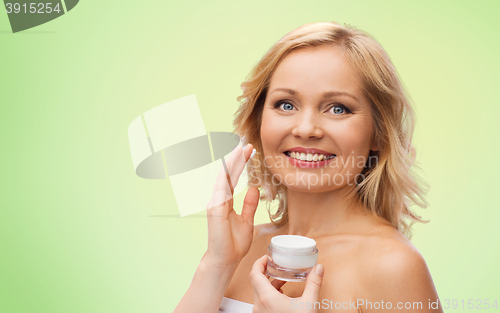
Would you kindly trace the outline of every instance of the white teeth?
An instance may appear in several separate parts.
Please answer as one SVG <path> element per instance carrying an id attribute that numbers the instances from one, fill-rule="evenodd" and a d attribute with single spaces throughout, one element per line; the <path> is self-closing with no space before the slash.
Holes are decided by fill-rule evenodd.
<path id="1" fill-rule="evenodd" d="M 336 156 L 335 155 L 331 155 L 330 157 L 327 157 L 323 154 L 308 154 L 296 152 L 288 152 L 287 155 L 295 159 L 312 162 L 313 161 L 320 161 L 330 159 L 331 159 Z"/>

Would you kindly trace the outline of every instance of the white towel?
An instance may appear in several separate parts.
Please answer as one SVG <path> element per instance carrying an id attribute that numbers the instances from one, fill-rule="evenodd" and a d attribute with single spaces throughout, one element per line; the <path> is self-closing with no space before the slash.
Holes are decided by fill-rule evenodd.
<path id="1" fill-rule="evenodd" d="M 223 298 L 219 309 L 219 313 L 252 313 L 253 309 L 253 305 L 245 302 L 224 297 Z"/>

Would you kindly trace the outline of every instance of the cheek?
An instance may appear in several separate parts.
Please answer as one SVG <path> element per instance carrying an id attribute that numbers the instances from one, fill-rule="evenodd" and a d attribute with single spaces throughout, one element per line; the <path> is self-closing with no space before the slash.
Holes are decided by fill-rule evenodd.
<path id="1" fill-rule="evenodd" d="M 370 148 L 371 143 L 372 131 L 372 123 L 370 119 L 366 118 L 359 118 L 355 120 L 352 120 L 341 127 L 337 127 L 332 131 L 336 135 L 333 137 L 340 141 L 338 143 L 344 153 L 351 153 L 354 151 L 358 154 L 362 153 L 366 150 Z"/>
<path id="2" fill-rule="evenodd" d="M 265 152 L 269 149 L 276 148 L 279 143 L 281 138 L 284 131 L 284 125 L 279 124 L 282 123 L 279 118 L 273 117 L 273 114 L 267 114 L 264 110 L 262 118 L 262 122 L 260 130 L 262 144 Z"/>

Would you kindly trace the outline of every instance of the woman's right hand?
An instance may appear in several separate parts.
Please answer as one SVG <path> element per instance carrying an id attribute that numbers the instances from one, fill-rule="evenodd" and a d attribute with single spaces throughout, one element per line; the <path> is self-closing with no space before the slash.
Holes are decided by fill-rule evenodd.
<path id="1" fill-rule="evenodd" d="M 251 155 L 253 148 L 251 144 L 243 147 L 239 144 L 225 161 L 227 172 L 223 166 L 216 180 L 212 197 L 207 207 L 208 235 L 208 248 L 204 256 L 213 266 L 220 266 L 221 270 L 229 266 L 237 266 L 242 259 L 248 252 L 253 239 L 254 219 L 255 212 L 259 201 L 259 192 L 258 188 L 254 187 L 249 188 L 245 197 L 241 215 L 238 215 L 233 208 L 233 191 L 244 168 Z"/>

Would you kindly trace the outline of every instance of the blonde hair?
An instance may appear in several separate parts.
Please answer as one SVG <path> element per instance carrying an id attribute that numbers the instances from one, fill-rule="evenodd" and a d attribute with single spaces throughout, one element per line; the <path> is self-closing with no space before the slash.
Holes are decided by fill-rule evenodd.
<path id="1" fill-rule="evenodd" d="M 247 142 L 252 143 L 257 152 L 257 157 L 250 160 L 247 168 L 249 179 L 247 184 L 264 190 L 259 199 L 268 201 L 267 210 L 272 223 L 278 226 L 285 224 L 288 220 L 286 187 L 274 177 L 264 163 L 260 130 L 263 108 L 272 75 L 280 62 L 292 51 L 299 48 L 333 45 L 341 49 L 349 62 L 362 79 L 366 96 L 371 101 L 374 125 L 374 140 L 380 150 L 370 152 L 369 160 L 375 156 L 377 161 L 375 165 L 365 166 L 355 188 L 358 198 L 370 212 L 386 220 L 407 237 L 411 239 L 411 226 L 416 222 L 427 223 L 409 208 L 414 204 L 424 209 L 429 205 L 423 196 L 430 188 L 417 174 L 411 171 L 412 165 L 409 161 L 409 157 L 413 151 L 412 141 L 415 117 L 407 94 L 389 57 L 379 43 L 367 33 L 347 25 L 342 26 L 335 22 L 320 22 L 306 24 L 288 33 L 277 42 L 251 71 L 246 80 L 242 84 L 243 93 L 237 99 L 240 103 L 233 122 L 234 132 L 240 136 L 245 136 Z M 279 204 L 276 214 L 271 213 L 270 205 L 277 197 Z"/>

